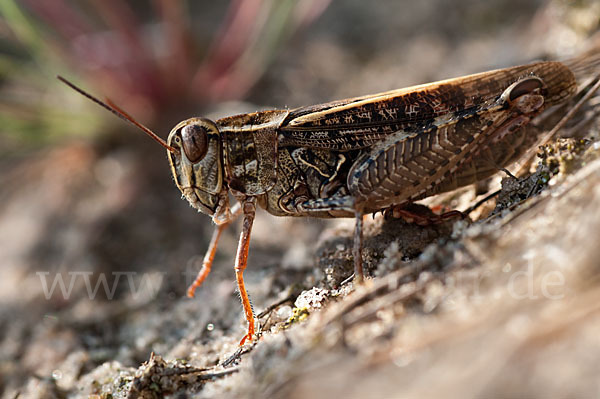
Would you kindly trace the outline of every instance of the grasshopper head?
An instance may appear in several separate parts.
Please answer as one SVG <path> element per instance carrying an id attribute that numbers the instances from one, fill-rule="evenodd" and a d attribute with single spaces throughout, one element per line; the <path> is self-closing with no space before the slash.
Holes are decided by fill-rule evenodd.
<path id="1" fill-rule="evenodd" d="M 180 123 L 172 129 L 166 142 L 151 130 L 137 121 L 130 115 L 109 100 L 103 101 L 94 96 L 62 77 L 57 76 L 58 79 L 87 98 L 143 131 L 166 149 L 177 186 L 193 207 L 210 216 L 217 223 L 227 219 L 230 214 L 228 203 L 227 188 L 223 189 L 222 148 L 219 131 L 215 123 L 205 118 L 191 118 Z"/>
<path id="2" fill-rule="evenodd" d="M 213 121 L 203 118 L 192 118 L 181 122 L 172 129 L 167 140 L 167 145 L 173 148 L 177 151 L 167 151 L 172 172 L 177 186 L 193 207 L 208 215 L 218 215 L 225 210 L 227 194 L 222 191 L 223 185 L 222 148 L 219 130 Z"/>

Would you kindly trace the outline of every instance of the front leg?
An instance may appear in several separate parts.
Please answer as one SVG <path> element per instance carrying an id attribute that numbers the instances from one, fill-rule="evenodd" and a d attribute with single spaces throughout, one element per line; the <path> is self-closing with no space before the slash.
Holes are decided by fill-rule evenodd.
<path id="1" fill-rule="evenodd" d="M 201 285 L 210 272 L 220 237 L 225 228 L 242 213 L 244 214 L 243 226 L 238 246 L 235 263 L 236 280 L 240 296 L 248 325 L 248 329 L 246 334 L 240 342 L 240 346 L 244 344 L 247 340 L 252 340 L 255 332 L 255 323 L 253 310 L 245 286 L 243 278 L 243 273 L 246 267 L 248 254 L 250 237 L 256 209 L 256 198 L 252 196 L 240 196 L 236 205 L 228 212 L 226 217 L 217 221 L 218 224 L 214 232 L 206 254 L 204 258 L 202 267 L 195 280 L 189 288 L 187 293 L 188 297 L 193 297 L 196 289 Z"/>
<path id="2" fill-rule="evenodd" d="M 222 233 L 232 221 L 236 219 L 241 212 L 241 207 L 239 202 L 232 207 L 230 212 L 226 211 L 226 217 L 217 220 L 217 225 L 215 229 L 205 256 L 203 260 L 203 264 L 194 281 L 189 287 L 187 291 L 187 296 L 190 298 L 194 298 L 196 289 L 200 287 L 208 275 L 210 273 L 220 238 Z"/>
<path id="3" fill-rule="evenodd" d="M 240 202 L 244 216 L 243 224 L 237 251 L 235 263 L 235 267 L 236 279 L 240 296 L 248 325 L 248 329 L 246 334 L 240 342 L 240 346 L 244 344 L 246 340 L 252 341 L 255 331 L 255 323 L 253 310 L 245 286 L 243 278 L 243 273 L 247 265 L 247 261 L 249 246 L 251 232 L 256 210 L 256 197 L 251 196 L 247 196 L 240 199 Z"/>

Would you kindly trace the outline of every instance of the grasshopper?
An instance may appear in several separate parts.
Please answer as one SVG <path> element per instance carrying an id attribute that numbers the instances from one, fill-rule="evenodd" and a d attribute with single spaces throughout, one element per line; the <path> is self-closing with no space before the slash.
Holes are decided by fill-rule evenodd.
<path id="1" fill-rule="evenodd" d="M 254 338 L 255 330 L 254 314 L 244 284 L 243 273 L 246 267 L 251 232 L 257 206 L 276 216 L 355 217 L 353 256 L 356 280 L 360 282 L 363 276 L 361 252 L 363 215 L 399 206 L 476 182 L 490 176 L 519 158 L 528 148 L 532 134 L 525 126 L 548 107 L 561 103 L 572 97 L 577 89 L 575 77 L 567 66 L 559 62 L 538 62 L 370 95 L 289 110 L 273 110 L 233 116 L 213 121 L 199 116 L 176 124 L 165 141 L 110 102 L 104 103 L 60 77 L 64 83 L 147 133 L 165 148 L 176 185 L 193 208 L 212 217 L 216 227 L 198 276 L 187 292 L 190 298 L 209 274 L 221 233 L 239 214 L 244 216 L 235 262 L 236 279 L 248 326 L 240 345 Z M 230 194 L 237 200 L 237 205 L 229 206 Z"/>

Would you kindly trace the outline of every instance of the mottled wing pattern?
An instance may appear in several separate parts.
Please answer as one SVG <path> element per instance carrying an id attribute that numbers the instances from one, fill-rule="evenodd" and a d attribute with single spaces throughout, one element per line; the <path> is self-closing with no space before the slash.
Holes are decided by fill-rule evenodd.
<path id="1" fill-rule="evenodd" d="M 344 151 L 368 147 L 393 133 L 401 131 L 412 132 L 421 131 L 431 126 L 443 126 L 472 115 L 493 104 L 507 87 L 521 78 L 532 75 L 541 78 L 546 85 L 545 105 L 549 106 L 560 102 L 572 95 L 576 86 L 572 74 L 567 67 L 558 62 L 539 62 L 531 64 L 486 72 L 382 93 L 291 110 L 280 126 L 278 137 L 279 146 L 300 146 L 310 148 L 320 148 Z"/>

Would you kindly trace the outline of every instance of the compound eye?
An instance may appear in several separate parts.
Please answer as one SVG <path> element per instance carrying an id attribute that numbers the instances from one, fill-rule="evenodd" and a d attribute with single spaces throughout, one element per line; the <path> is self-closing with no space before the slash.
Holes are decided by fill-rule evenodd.
<path id="1" fill-rule="evenodd" d="M 191 163 L 195 163 L 201 160 L 205 155 L 207 151 L 207 134 L 205 129 L 198 125 L 187 125 L 181 129 L 182 144 L 184 153 Z"/>

